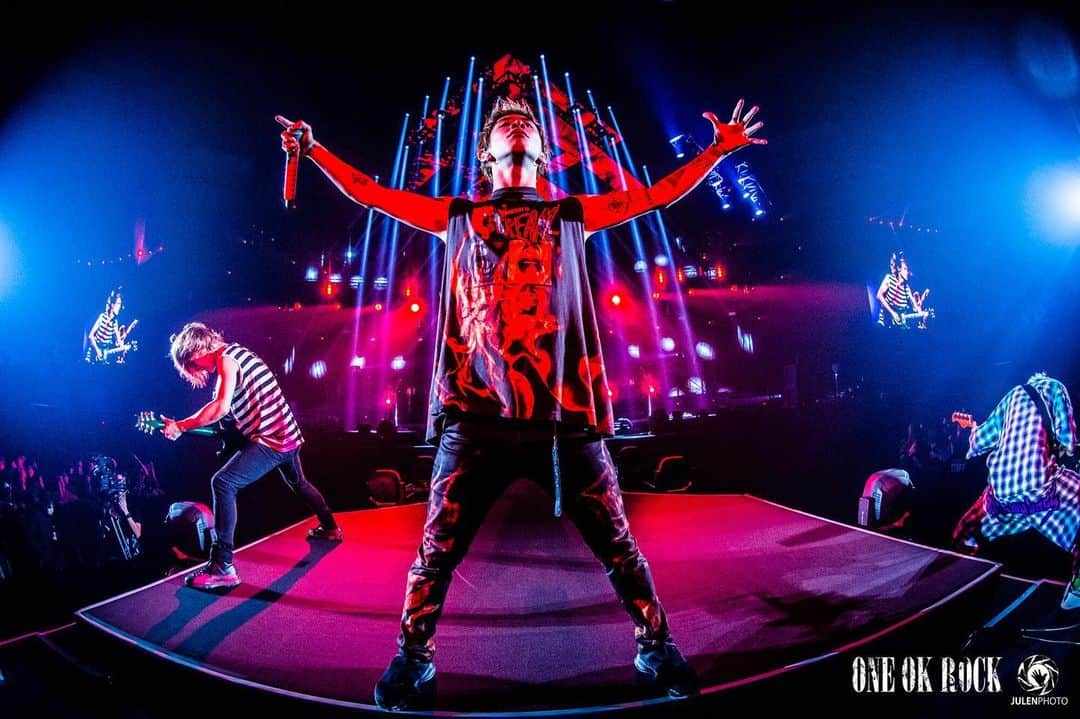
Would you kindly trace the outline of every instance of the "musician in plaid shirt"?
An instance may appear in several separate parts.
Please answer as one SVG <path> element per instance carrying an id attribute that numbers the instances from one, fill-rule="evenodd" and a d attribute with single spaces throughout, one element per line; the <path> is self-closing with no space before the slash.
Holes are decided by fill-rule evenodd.
<path id="1" fill-rule="evenodd" d="M 1059 455 L 1073 455 L 1076 438 L 1076 428 L 1070 399 L 1064 384 L 1043 373 L 1037 373 L 1027 380 L 1045 404 L 1052 426 L 1047 428 L 1042 418 L 1043 411 L 1022 385 L 1009 391 L 983 423 L 972 427 L 967 459 L 988 453 L 988 487 L 960 521 L 953 533 L 955 542 L 969 547 L 1032 529 L 1073 555 L 1073 577 L 1060 606 L 1066 609 L 1080 608 L 1080 550 L 1076 543 L 1080 519 L 1080 475 L 1061 465 Z"/>

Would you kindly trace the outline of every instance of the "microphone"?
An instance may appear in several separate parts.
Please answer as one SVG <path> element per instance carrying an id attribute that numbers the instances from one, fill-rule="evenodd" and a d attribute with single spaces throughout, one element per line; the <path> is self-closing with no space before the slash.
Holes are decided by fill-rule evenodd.
<path id="1" fill-rule="evenodd" d="M 296 188 L 300 154 L 299 149 L 296 152 L 286 153 L 286 160 L 284 176 L 283 197 L 286 209 L 295 209 L 296 205 Z M 296 133 L 295 135 L 298 141 L 302 133 Z"/>

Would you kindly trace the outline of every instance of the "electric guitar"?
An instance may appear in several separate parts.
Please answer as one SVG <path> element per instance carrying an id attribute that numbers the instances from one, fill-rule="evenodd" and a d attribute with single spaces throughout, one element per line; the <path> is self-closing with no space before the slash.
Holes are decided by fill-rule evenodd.
<path id="1" fill-rule="evenodd" d="M 86 350 L 85 361 L 89 364 L 110 364 L 114 355 L 119 355 L 116 359 L 116 364 L 123 364 L 128 351 L 138 351 L 138 341 L 127 342 L 127 336 L 134 329 L 138 322 L 137 318 L 128 325 L 120 330 L 120 344 L 114 347 L 100 351 L 103 356 L 99 359 L 96 354 L 92 344 Z"/>
<path id="2" fill-rule="evenodd" d="M 959 425 L 963 429 L 972 429 L 977 426 L 974 420 L 973 415 L 967 413 L 957 412 L 952 412 L 951 421 Z"/>
<path id="3" fill-rule="evenodd" d="M 221 442 L 221 446 L 216 453 L 220 456 L 229 457 L 245 445 L 248 441 L 236 428 L 234 424 L 225 420 L 221 420 L 214 425 L 187 430 L 185 434 L 203 437 L 218 438 Z M 164 428 L 165 422 L 152 411 L 141 411 L 137 416 L 135 429 L 152 435 Z"/>
<path id="4" fill-rule="evenodd" d="M 132 351 L 138 351 L 138 341 L 133 341 L 129 343 L 125 343 L 113 348 L 102 350 L 102 357 L 98 360 L 92 346 L 88 349 L 84 360 L 89 364 L 110 364 L 114 355 L 118 354 L 120 355 L 116 360 L 116 364 L 123 364 L 127 352 Z"/>
<path id="5" fill-rule="evenodd" d="M 882 322 L 886 327 L 909 329 L 917 328 L 922 329 L 926 329 L 926 320 L 935 318 L 936 314 L 933 308 L 919 311 L 898 313 L 899 317 L 899 321 L 893 319 L 886 309 L 882 308 L 881 312 Z"/>

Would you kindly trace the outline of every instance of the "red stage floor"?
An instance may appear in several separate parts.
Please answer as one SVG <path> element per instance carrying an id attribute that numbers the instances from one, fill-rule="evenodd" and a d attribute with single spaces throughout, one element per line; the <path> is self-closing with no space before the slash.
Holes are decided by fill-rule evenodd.
<path id="1" fill-rule="evenodd" d="M 677 643 L 700 674 L 707 694 L 793 670 L 832 653 L 851 649 L 923 617 L 997 578 L 997 564 L 911 544 L 804 514 L 745 495 L 625 495 L 631 525 L 651 565 Z M 289 528 L 238 551 L 236 563 L 244 583 L 223 596 L 186 589 L 179 575 L 80 611 L 77 616 L 91 625 L 157 655 L 250 686 L 336 704 L 370 707 L 372 687 L 393 655 L 407 569 L 414 558 L 424 516 L 423 504 L 339 514 L 347 539 L 342 545 L 311 544 L 304 539 L 312 520 Z M 519 482 L 497 504 L 455 577 L 437 639 L 438 690 L 435 709 L 451 712 L 519 712 L 629 706 L 651 699 L 648 688 L 635 684 L 633 630 L 603 572 L 570 523 L 551 516 L 551 500 L 531 484 Z M 241 516 L 258 510 L 241 501 Z"/>

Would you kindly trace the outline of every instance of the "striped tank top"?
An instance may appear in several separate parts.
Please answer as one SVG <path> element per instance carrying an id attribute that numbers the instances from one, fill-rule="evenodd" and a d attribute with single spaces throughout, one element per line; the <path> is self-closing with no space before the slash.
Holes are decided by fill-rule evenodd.
<path id="1" fill-rule="evenodd" d="M 239 367 L 237 380 L 228 417 L 234 421 L 238 430 L 248 439 L 278 451 L 285 452 L 298 448 L 304 442 L 300 429 L 273 373 L 263 360 L 250 350 L 233 342 L 225 348 L 222 354 L 236 361 Z"/>
<path id="2" fill-rule="evenodd" d="M 94 341 L 100 346 L 110 345 L 114 342 L 117 326 L 117 320 L 115 316 L 110 317 L 106 313 L 102 313 L 96 322 L 92 333 Z"/>

